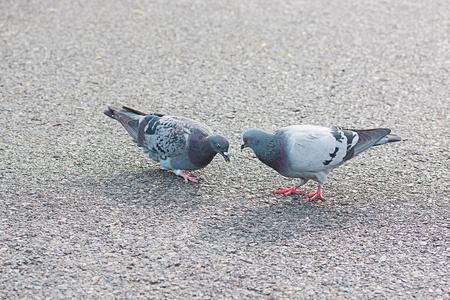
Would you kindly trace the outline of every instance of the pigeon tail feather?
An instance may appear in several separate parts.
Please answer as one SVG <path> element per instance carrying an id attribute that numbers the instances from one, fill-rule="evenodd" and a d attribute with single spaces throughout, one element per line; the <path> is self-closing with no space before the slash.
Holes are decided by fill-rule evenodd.
<path id="1" fill-rule="evenodd" d="M 124 105 L 123 104 L 122 109 L 128 112 L 134 113 L 135 114 L 144 116 L 148 115 L 148 114 L 135 109 Z"/>
<path id="2" fill-rule="evenodd" d="M 379 128 L 375 129 L 367 129 L 363 130 L 347 129 L 358 133 L 359 139 L 357 143 L 348 154 L 344 157 L 344 161 L 354 157 L 367 150 L 371 147 L 378 143 L 381 139 L 388 135 L 392 131 L 387 128 Z"/>
<path id="3" fill-rule="evenodd" d="M 133 138 L 136 142 L 138 135 L 138 133 L 139 121 L 142 116 L 133 112 L 129 112 L 116 106 L 108 106 L 108 110 L 104 111 L 104 114 L 110 117 L 115 119 L 121 123 L 127 131 Z"/>
<path id="4" fill-rule="evenodd" d="M 120 109 L 119 107 L 113 106 L 108 106 L 108 110 L 105 110 L 104 113 L 106 115 L 109 117 L 114 118 L 115 120 L 114 113 L 115 111 L 119 111 Z"/>
<path id="5" fill-rule="evenodd" d="M 403 139 L 399 136 L 395 134 L 388 134 L 377 142 L 374 146 L 380 145 L 392 142 L 397 142 L 402 140 Z"/>

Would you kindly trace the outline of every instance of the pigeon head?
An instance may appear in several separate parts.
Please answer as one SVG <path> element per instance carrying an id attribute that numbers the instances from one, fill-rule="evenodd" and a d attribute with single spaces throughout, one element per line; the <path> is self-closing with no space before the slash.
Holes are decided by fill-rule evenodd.
<path id="1" fill-rule="evenodd" d="M 283 161 L 279 159 L 282 151 L 281 144 L 282 146 L 281 136 L 276 134 L 271 134 L 267 132 L 260 129 L 251 129 L 244 133 L 243 139 L 244 143 L 241 147 L 241 149 L 248 147 L 252 149 L 259 160 L 278 171 L 280 168 L 280 162 Z"/>
<path id="2" fill-rule="evenodd" d="M 260 142 L 261 141 L 267 138 L 268 134 L 269 136 L 270 134 L 260 129 L 250 129 L 244 133 L 243 138 L 244 143 L 245 144 L 241 145 L 241 150 L 247 147 L 248 147 L 254 150 L 254 151 L 258 149 Z"/>
<path id="3" fill-rule="evenodd" d="M 209 137 L 209 144 L 212 150 L 221 155 L 224 157 L 226 163 L 230 162 L 229 152 L 228 154 L 229 148 L 229 144 L 228 140 L 224 137 L 219 135 L 217 135 Z"/>

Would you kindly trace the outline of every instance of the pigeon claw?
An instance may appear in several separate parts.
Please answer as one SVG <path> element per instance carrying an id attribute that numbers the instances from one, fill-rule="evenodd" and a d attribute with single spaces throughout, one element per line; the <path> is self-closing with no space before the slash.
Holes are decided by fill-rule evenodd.
<path id="1" fill-rule="evenodd" d="M 185 183 L 187 183 L 189 181 L 196 183 L 198 183 L 200 179 L 201 178 L 191 177 L 184 173 L 181 173 L 180 176 L 181 176 L 185 179 Z"/>
<path id="2" fill-rule="evenodd" d="M 299 187 L 293 187 L 289 189 L 285 188 L 280 188 L 280 190 L 274 192 L 274 194 L 284 194 L 285 196 L 295 193 L 303 193 L 305 192 L 295 189 Z"/>
<path id="3" fill-rule="evenodd" d="M 312 201 L 317 198 L 320 198 L 322 200 L 326 200 L 322 197 L 321 192 L 321 186 L 319 186 L 316 192 L 317 193 L 310 194 L 306 194 L 303 196 L 310 197 L 311 197 L 310 201 Z"/>
<path id="4" fill-rule="evenodd" d="M 310 201 L 314 201 L 313 200 L 319 197 L 322 200 L 326 200 L 321 196 L 323 195 L 316 193 L 312 193 L 314 194 L 306 194 L 303 196 L 310 197 L 311 197 Z"/>

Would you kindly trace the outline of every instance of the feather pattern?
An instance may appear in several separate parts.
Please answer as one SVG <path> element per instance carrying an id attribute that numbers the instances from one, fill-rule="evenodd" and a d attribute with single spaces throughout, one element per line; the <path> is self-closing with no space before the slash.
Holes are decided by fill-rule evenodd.
<path id="1" fill-rule="evenodd" d="M 293 192 L 300 186 L 311 180 L 318 182 L 320 188 L 316 194 L 310 194 L 316 197 L 321 197 L 320 192 L 322 186 L 325 182 L 329 173 L 334 169 L 373 146 L 402 140 L 399 136 L 390 133 L 390 129 L 381 128 L 377 129 L 359 130 L 346 129 L 339 127 L 330 128 L 310 125 L 294 125 L 278 129 L 272 134 L 259 129 L 252 129 L 243 134 L 244 144 L 241 148 L 250 147 L 261 161 L 285 177 L 300 178 L 300 182 L 290 190 L 282 189 L 289 194 Z"/>
<path id="2" fill-rule="evenodd" d="M 104 113 L 110 117 L 115 119 L 120 122 L 131 136 L 138 146 L 143 148 L 144 153 L 154 160 L 160 163 L 162 167 L 173 170 L 180 175 L 186 178 L 180 170 L 194 170 L 202 168 L 209 164 L 217 153 L 220 153 L 229 162 L 228 151 L 229 144 L 226 138 L 218 135 L 213 135 L 212 131 L 207 125 L 197 121 L 182 117 L 174 116 L 168 116 L 158 113 L 146 114 L 134 109 L 125 106 L 121 108 L 112 106 Z"/>

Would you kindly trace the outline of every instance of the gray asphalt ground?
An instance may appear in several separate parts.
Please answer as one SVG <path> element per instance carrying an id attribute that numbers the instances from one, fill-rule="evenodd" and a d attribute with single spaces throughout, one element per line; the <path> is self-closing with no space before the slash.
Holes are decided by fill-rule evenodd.
<path id="1" fill-rule="evenodd" d="M 0 298 L 90 298 L 122 298 L 219 299 L 223 298 L 368 299 L 450 299 L 449 254 L 449 155 L 450 11 L 448 1 L 165 1 L 2 1 L 0 10 Z M 323 191 L 327 201 L 310 202 L 301 196 L 272 195 L 273 190 L 291 186 L 297 181 L 282 177 L 269 168 L 242 155 L 253 157 L 251 150 L 239 151 L 243 131 L 256 127 L 270 131 L 291 124 L 337 125 L 353 128 L 389 127 L 405 141 L 373 148 L 331 173 Z M 216 133 L 227 136 L 231 143 L 232 167 L 227 167 L 219 156 L 205 169 L 187 173 L 202 178 L 201 184 L 189 184 L 144 156 L 120 125 L 102 114 L 107 105 L 124 103 L 142 110 L 191 117 L 208 123 Z M 310 182 L 304 190 L 314 192 L 317 186 Z"/>

